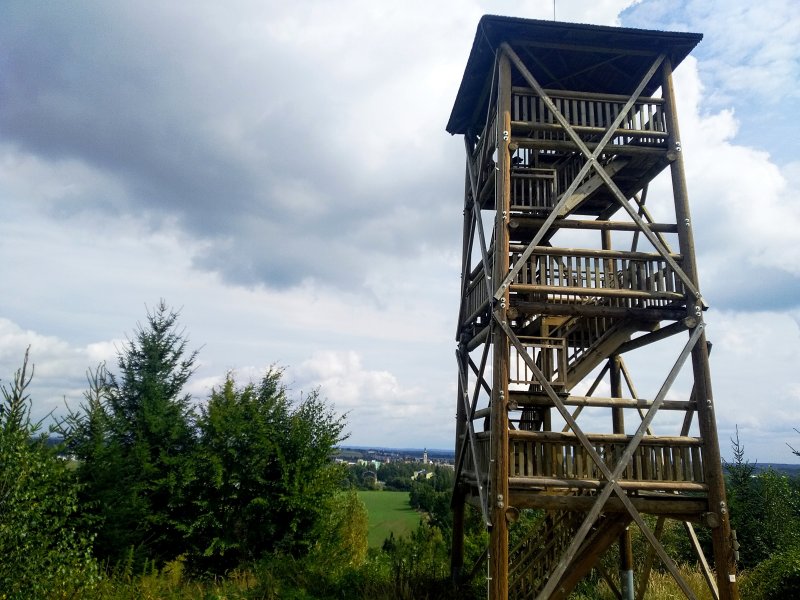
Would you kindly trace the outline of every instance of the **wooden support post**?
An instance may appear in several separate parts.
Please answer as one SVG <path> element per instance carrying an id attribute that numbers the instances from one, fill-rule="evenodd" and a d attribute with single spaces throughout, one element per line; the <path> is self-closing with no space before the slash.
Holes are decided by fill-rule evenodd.
<path id="1" fill-rule="evenodd" d="M 621 596 L 622 600 L 633 600 L 634 591 L 633 584 L 633 564 L 631 530 L 627 526 L 619 536 L 619 551 L 620 557 L 619 572 Z M 617 398 L 622 398 L 621 360 L 619 356 L 615 354 L 609 358 L 609 369 L 611 396 Z M 625 434 L 624 412 L 622 408 L 616 407 L 612 409 L 613 430 L 614 434 Z M 604 236 L 604 246 L 606 241 Z"/>
<path id="2" fill-rule="evenodd" d="M 704 442 L 704 476 L 709 488 L 709 511 L 715 515 L 719 525 L 712 528 L 712 539 L 720 600 L 738 600 L 739 596 L 733 552 L 729 516 L 721 465 L 721 460 L 710 378 L 707 343 L 704 332 L 692 351 L 692 359 L 700 434 Z M 683 266 L 686 273 L 696 287 L 698 282 L 687 190 L 673 86 L 671 61 L 666 59 L 662 68 L 662 88 L 664 99 L 664 110 L 669 134 L 668 155 L 672 160 L 670 166 L 675 204 L 680 252 L 684 258 Z M 702 312 L 701 297 L 687 303 L 688 316 L 702 323 Z"/>
<path id="3" fill-rule="evenodd" d="M 454 487 L 452 493 L 453 524 L 451 554 L 451 576 L 454 583 L 459 584 L 463 567 L 464 555 L 464 521 L 465 499 L 463 487 L 457 475 L 454 481 Z M 463 400 L 464 391 L 462 382 L 463 378 L 459 376 L 458 383 L 458 388 L 456 426 L 456 438 L 455 442 L 456 456 L 461 457 L 464 447 L 468 443 L 466 439 L 467 431 L 467 418 L 465 404 Z"/>
<path id="4" fill-rule="evenodd" d="M 491 428 L 492 440 L 490 475 L 491 479 L 489 504 L 491 517 L 489 573 L 490 577 L 489 600 L 508 600 L 508 524 L 506 520 L 506 509 L 509 496 L 508 485 L 509 471 L 508 456 L 508 391 L 509 341 L 503 328 L 496 328 L 493 341 L 493 374 Z M 497 156 L 494 272 L 493 283 L 501 280 L 509 270 L 508 236 L 507 225 L 510 202 L 510 157 L 509 148 L 510 138 L 511 80 L 510 65 L 507 55 L 500 53 L 498 69 L 497 131 Z M 505 322 L 509 296 L 507 288 L 501 296 L 498 308 Z"/>

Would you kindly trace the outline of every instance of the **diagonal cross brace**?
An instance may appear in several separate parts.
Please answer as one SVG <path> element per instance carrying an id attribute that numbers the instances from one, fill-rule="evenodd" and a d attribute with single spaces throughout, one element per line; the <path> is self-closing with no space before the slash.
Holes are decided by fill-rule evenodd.
<path id="1" fill-rule="evenodd" d="M 575 536 L 572 542 L 537 598 L 547 599 L 568 567 L 612 492 L 616 493 L 623 505 L 651 544 L 688 598 L 694 600 L 695 596 L 683 580 L 676 567 L 659 542 L 648 528 L 638 511 L 629 500 L 624 490 L 618 485 L 617 480 L 626 468 L 646 431 L 664 400 L 670 388 L 703 331 L 703 325 L 698 325 L 679 356 L 639 427 L 626 448 L 612 472 L 599 455 L 553 389 L 549 381 L 527 353 L 522 344 L 503 318 L 501 313 L 495 311 L 493 315 L 503 331 L 538 380 L 558 411 L 569 425 L 580 442 L 608 482 L 598 497 Z"/>
<path id="2" fill-rule="evenodd" d="M 548 108 L 587 160 L 572 182 L 519 259 L 500 285 L 494 295 L 499 300 L 553 223 L 590 168 L 594 168 L 618 200 L 623 199 L 625 208 L 641 231 L 670 266 L 685 286 L 687 290 L 702 302 L 701 296 L 693 282 L 672 257 L 667 249 L 649 227 L 628 204 L 627 200 L 597 159 L 613 136 L 627 113 L 641 94 L 644 88 L 667 56 L 663 54 L 658 56 L 622 109 L 609 127 L 593 152 L 590 151 L 583 141 L 511 47 L 505 42 L 500 46 L 515 65 L 523 77 L 542 99 Z"/>
<path id="3" fill-rule="evenodd" d="M 470 367 L 476 375 L 476 382 L 471 404 L 466 414 L 468 423 L 473 421 L 481 387 L 485 389 L 488 395 L 491 395 L 491 390 L 485 381 L 483 375 L 487 361 L 490 344 L 486 343 L 484 347 L 480 368 L 476 367 L 470 357 L 459 348 L 457 351 L 457 358 L 460 364 L 465 358 L 468 362 Z M 462 446 L 456 461 L 455 475 L 457 479 L 461 472 L 463 465 L 463 460 L 466 453 L 466 442 Z M 490 338 L 491 336 L 491 329 L 493 329 L 493 322 L 490 325 Z"/>
<path id="4" fill-rule="evenodd" d="M 486 496 L 486 491 L 480 477 L 477 449 L 476 448 L 477 444 L 475 436 L 474 427 L 472 421 L 468 419 L 467 424 L 467 429 L 469 436 L 469 442 L 476 473 L 478 480 L 477 482 L 483 518 L 486 525 L 491 526 L 488 509 L 488 499 Z M 467 390 L 467 384 L 465 372 L 466 367 L 461 356 L 458 356 L 459 370 L 459 376 L 463 390 Z M 469 412 L 469 401 L 468 392 L 465 391 L 462 398 L 465 408 Z"/>
<path id="5" fill-rule="evenodd" d="M 492 292 L 492 270 L 489 262 L 484 230 L 481 214 L 481 208 L 478 202 L 478 185 L 480 182 L 474 173 L 469 148 L 469 144 L 465 137 L 465 142 L 467 154 L 467 168 L 473 200 L 473 212 L 479 235 L 481 256 L 485 275 L 484 279 L 487 289 L 487 296 L 491 298 Z"/>

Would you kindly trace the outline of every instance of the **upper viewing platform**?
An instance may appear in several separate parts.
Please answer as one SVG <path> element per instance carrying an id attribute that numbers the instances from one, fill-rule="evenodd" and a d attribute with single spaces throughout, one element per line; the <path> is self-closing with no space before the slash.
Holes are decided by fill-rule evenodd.
<path id="1" fill-rule="evenodd" d="M 675 68 L 702 38 L 700 34 L 664 32 L 552 22 L 485 15 L 480 23 L 446 130 L 452 134 L 463 134 L 474 146 L 473 160 L 477 172 L 486 174 L 477 204 L 491 211 L 494 180 L 493 158 L 497 136 L 494 112 L 488 109 L 496 97 L 494 56 L 504 46 L 514 49 L 517 57 L 511 80 L 510 148 L 513 153 L 511 176 L 512 193 L 511 212 L 544 216 L 551 211 L 586 162 L 586 151 L 594 151 L 607 138 L 598 159 L 626 197 L 634 194 L 668 166 L 672 156 L 668 144 L 670 133 L 663 98 L 651 96 L 661 87 L 662 77 L 654 65 L 661 55 Z M 559 216 L 574 214 L 607 217 L 618 205 L 598 177 L 587 171 Z M 627 101 L 639 87 L 640 91 L 633 103 Z"/>
<path id="2" fill-rule="evenodd" d="M 630 95 L 657 56 L 663 53 L 670 59 L 674 70 L 702 39 L 702 34 L 670 32 L 556 22 L 487 15 L 480 20 L 461 84 L 446 129 L 451 134 L 477 135 L 483 130 L 491 93 L 495 53 L 504 41 L 527 56 L 521 56 L 534 77 L 547 89 L 582 93 L 584 97 L 601 99 L 602 95 Z M 662 83 L 655 75 L 643 90 L 643 96 L 651 96 Z M 528 83 L 518 74 L 513 75 L 512 86 L 525 88 Z"/>

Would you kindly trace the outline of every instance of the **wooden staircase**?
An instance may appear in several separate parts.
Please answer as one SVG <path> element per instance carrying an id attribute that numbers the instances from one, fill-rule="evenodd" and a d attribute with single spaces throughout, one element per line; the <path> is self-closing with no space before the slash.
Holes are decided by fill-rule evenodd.
<path id="1" fill-rule="evenodd" d="M 571 543 L 584 518 L 584 513 L 565 511 L 552 511 L 526 534 L 522 540 L 509 552 L 509 600 L 535 600 Z M 567 598 L 576 585 L 591 569 L 595 561 L 593 557 L 601 555 L 619 536 L 629 524 L 631 519 L 627 514 L 602 514 L 595 523 L 578 551 L 572 568 L 560 578 L 555 598 Z"/>

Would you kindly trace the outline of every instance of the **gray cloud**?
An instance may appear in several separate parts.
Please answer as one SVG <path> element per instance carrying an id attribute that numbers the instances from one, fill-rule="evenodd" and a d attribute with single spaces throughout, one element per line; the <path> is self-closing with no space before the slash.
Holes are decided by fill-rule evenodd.
<path id="1" fill-rule="evenodd" d="M 247 285 L 292 286 L 309 279 L 335 286 L 357 286 L 382 258 L 405 253 L 416 259 L 422 245 L 452 245 L 457 238 L 436 235 L 459 210 L 458 163 L 443 160 L 441 135 L 432 151 L 411 155 L 405 142 L 409 132 L 396 130 L 414 119 L 445 122 L 447 106 L 433 105 L 429 114 L 415 115 L 405 108 L 408 98 L 381 93 L 381 82 L 370 79 L 373 74 L 387 69 L 415 83 L 404 61 L 413 57 L 395 53 L 401 38 L 389 39 L 366 55 L 358 43 L 358 30 L 326 56 L 324 39 L 308 43 L 322 54 L 298 52 L 297 40 L 276 27 L 292 28 L 289 16 L 264 12 L 247 15 L 216 14 L 205 4 L 196 12 L 155 5 L 147 12 L 116 5 L 61 5 L 49 11 L 21 3 L 7 5 L 0 29 L 0 48 L 8 75 L 0 84 L 0 130 L 5 141 L 49 161 L 75 160 L 117 180 L 121 193 L 103 196 L 90 190 L 79 197 L 66 194 L 50 199 L 49 210 L 54 217 L 82 219 L 85 212 L 140 215 L 156 228 L 168 220 L 205 243 L 205 251 L 195 258 L 197 268 L 214 270 L 227 280 Z M 355 98 L 374 94 L 386 104 L 368 112 Z M 343 78 L 341 71 L 360 55 L 366 64 Z M 371 154 L 388 150 L 397 156 L 371 166 Z M 414 171 L 435 172 L 435 178 L 420 179 Z M 403 94 L 424 95 L 427 90 L 408 88 Z M 373 140 L 386 137 L 386 148 L 376 148 Z M 449 200 L 452 212 L 436 209 Z M 309 22 L 309 28 L 331 26 L 321 22 Z"/>

